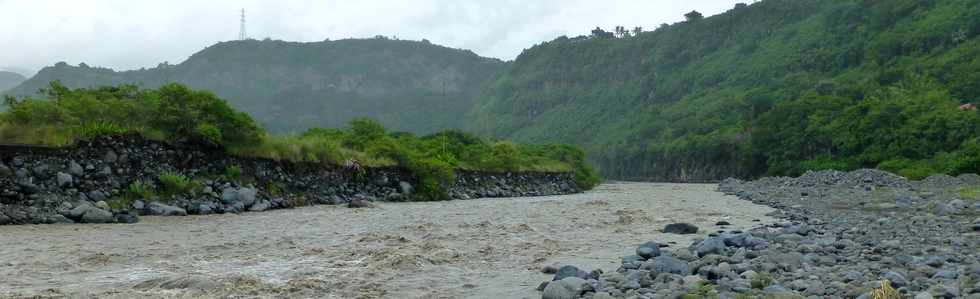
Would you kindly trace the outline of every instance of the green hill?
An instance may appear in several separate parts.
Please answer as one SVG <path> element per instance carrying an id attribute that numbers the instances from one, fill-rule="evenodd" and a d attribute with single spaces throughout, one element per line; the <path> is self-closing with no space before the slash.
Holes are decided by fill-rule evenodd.
<path id="1" fill-rule="evenodd" d="M 208 47 L 176 65 L 161 64 L 156 68 L 117 72 L 110 69 L 92 67 L 82 64 L 76 67 L 61 63 L 43 69 L 37 75 L 8 93 L 20 96 L 36 94 L 37 90 L 48 86 L 51 80 L 60 80 L 66 87 L 77 88 L 128 83 L 153 88 L 172 82 L 185 84 L 193 88 L 210 90 L 227 99 L 236 108 L 249 113 L 270 130 L 278 132 L 297 132 L 314 127 L 342 127 L 355 117 L 370 117 L 395 130 L 429 134 L 440 129 L 463 127 L 464 118 L 458 117 L 471 109 L 472 99 L 479 91 L 481 86 L 506 65 L 502 61 L 478 56 L 470 51 L 453 49 L 422 42 L 394 40 L 379 37 L 372 39 L 353 39 L 307 43 L 253 40 L 224 42 Z"/>
<path id="2" fill-rule="evenodd" d="M 4 71 L 0 71 L 0 92 L 10 89 L 20 84 L 27 79 L 23 76 L 17 73 Z"/>
<path id="3" fill-rule="evenodd" d="M 881 167 L 915 177 L 930 171 L 954 173 L 980 170 L 980 119 L 976 111 L 956 109 L 962 104 L 980 100 L 980 0 L 903 0 L 881 1 L 849 0 L 767 0 L 748 5 L 741 4 L 726 13 L 706 18 L 691 13 L 687 21 L 636 34 L 615 34 L 603 31 L 577 38 L 561 37 L 526 50 L 478 97 L 469 128 L 482 134 L 526 141 L 568 142 L 583 145 L 607 177 L 694 181 L 767 174 L 797 174 L 807 169 Z"/>

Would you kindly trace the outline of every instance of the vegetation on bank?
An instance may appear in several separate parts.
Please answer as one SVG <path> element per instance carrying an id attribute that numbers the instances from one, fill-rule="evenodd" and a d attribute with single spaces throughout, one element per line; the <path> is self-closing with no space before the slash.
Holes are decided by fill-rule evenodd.
<path id="1" fill-rule="evenodd" d="M 598 176 L 585 160 L 584 152 L 574 146 L 519 144 L 507 141 L 490 142 L 460 131 L 450 130 L 420 137 L 402 132 L 389 133 L 376 121 L 365 118 L 354 119 L 345 129 L 311 129 L 299 135 L 270 135 L 247 114 L 235 110 L 211 92 L 194 90 L 179 84 L 168 84 L 156 89 L 142 89 L 129 85 L 88 89 L 70 89 L 55 81 L 36 98 L 28 97 L 23 98 L 5 97 L 4 102 L 9 109 L 0 115 L 0 142 L 60 146 L 69 145 L 80 139 L 106 135 L 137 134 L 159 140 L 196 143 L 226 150 L 230 154 L 292 161 L 343 165 L 348 161 L 357 161 L 364 166 L 400 166 L 409 170 L 418 178 L 420 199 L 433 200 L 447 199 L 446 187 L 452 183 L 455 170 L 498 172 L 575 172 L 579 188 L 588 189 L 599 183 Z M 176 174 L 166 174 L 160 178 L 171 192 L 177 192 L 188 187 L 191 181 Z"/>
<path id="2" fill-rule="evenodd" d="M 574 143 L 583 146 L 605 175 L 615 178 L 661 178 L 708 172 L 722 176 L 798 175 L 809 169 L 878 167 L 917 179 L 930 173 L 980 172 L 980 116 L 977 111 L 958 107 L 980 101 L 980 0 L 931 1 L 909 0 L 879 1 L 768 0 L 737 6 L 719 15 L 704 18 L 692 13 L 685 22 L 662 26 L 654 31 L 612 34 L 597 28 L 591 36 L 561 37 L 526 50 L 478 97 L 471 130 L 480 134 L 522 141 Z"/>

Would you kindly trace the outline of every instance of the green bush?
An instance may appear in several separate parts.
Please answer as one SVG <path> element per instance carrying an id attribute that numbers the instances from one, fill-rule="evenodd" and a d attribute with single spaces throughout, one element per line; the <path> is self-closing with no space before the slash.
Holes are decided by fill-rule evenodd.
<path id="1" fill-rule="evenodd" d="M 161 185 L 161 192 L 166 195 L 170 196 L 190 192 L 195 187 L 195 183 L 182 174 L 175 172 L 171 172 L 164 172 L 158 175 L 158 180 Z"/>
<path id="2" fill-rule="evenodd" d="M 145 183 L 141 180 L 135 180 L 128 186 L 124 194 L 123 198 L 127 200 L 143 200 L 152 198 L 154 195 L 153 188 L 150 184 Z"/>
<path id="3" fill-rule="evenodd" d="M 242 169 L 237 165 L 228 165 L 225 170 L 225 178 L 232 181 L 237 181 L 241 180 L 242 174 Z"/>

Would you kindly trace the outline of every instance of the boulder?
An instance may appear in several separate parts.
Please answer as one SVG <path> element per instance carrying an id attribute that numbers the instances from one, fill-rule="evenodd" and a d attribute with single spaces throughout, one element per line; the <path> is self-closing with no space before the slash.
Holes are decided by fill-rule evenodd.
<path id="1" fill-rule="evenodd" d="M 555 274 L 553 281 L 558 281 L 570 277 L 577 277 L 583 279 L 592 279 L 596 278 L 590 273 L 582 270 L 574 266 L 570 265 L 566 265 L 559 268 Z"/>
<path id="2" fill-rule="evenodd" d="M 235 200 L 242 202 L 245 207 L 250 207 L 256 202 L 256 198 L 257 190 L 253 188 L 240 188 L 235 194 Z"/>
<path id="3" fill-rule="evenodd" d="M 147 210 L 149 215 L 167 216 L 187 216 L 187 211 L 181 208 L 156 202 L 153 202 L 147 205 Z"/>
<path id="4" fill-rule="evenodd" d="M 238 199 L 237 192 L 234 188 L 228 187 L 222 189 L 222 192 L 220 198 L 223 204 L 231 204 L 235 203 Z"/>
<path id="5" fill-rule="evenodd" d="M 73 177 L 69 174 L 61 172 L 58 172 L 56 176 L 57 185 L 61 188 L 69 187 L 72 185 L 73 181 Z"/>
<path id="6" fill-rule="evenodd" d="M 115 214 L 115 222 L 120 223 L 124 223 L 128 224 L 137 223 L 139 220 L 137 216 L 135 215 L 130 214 L 126 213 Z"/>
<path id="7" fill-rule="evenodd" d="M 108 211 L 92 207 L 91 207 L 82 215 L 81 220 L 82 223 L 112 223 L 115 219 L 112 213 Z"/>
<path id="8" fill-rule="evenodd" d="M 373 208 L 374 206 L 372 203 L 366 200 L 358 199 L 352 199 L 348 204 L 348 208 Z"/>
<path id="9" fill-rule="evenodd" d="M 270 202 L 265 200 L 261 200 L 254 204 L 249 208 L 249 211 L 256 212 L 264 211 L 270 208 L 271 207 L 271 203 Z"/>
<path id="10" fill-rule="evenodd" d="M 695 251 L 699 257 L 703 257 L 709 254 L 727 255 L 727 248 L 723 239 L 719 237 L 711 237 L 702 241 L 695 246 Z"/>
<path id="11" fill-rule="evenodd" d="M 412 194 L 413 190 L 413 186 L 409 183 L 404 181 L 400 181 L 399 184 L 399 190 L 401 194 L 408 195 Z"/>
<path id="12" fill-rule="evenodd" d="M 674 257 L 661 255 L 655 258 L 652 263 L 648 264 L 647 268 L 657 274 L 663 273 L 667 273 L 681 275 L 689 275 L 692 273 L 688 264 L 688 263 Z"/>
<path id="13" fill-rule="evenodd" d="M 651 241 L 643 244 L 639 246 L 636 250 L 636 255 L 640 256 L 646 259 L 654 258 L 661 254 L 659 243 Z"/>
<path id="14" fill-rule="evenodd" d="M 686 223 L 673 223 L 665 226 L 663 230 L 664 233 L 683 234 L 694 234 L 698 232 L 698 228 L 692 224 Z"/>
<path id="15" fill-rule="evenodd" d="M 84 174 L 84 170 L 82 166 L 73 160 L 69 162 L 68 171 L 68 173 L 74 176 L 79 177 L 83 176 Z"/>
<path id="16" fill-rule="evenodd" d="M 568 277 L 561 280 L 549 283 L 545 288 L 542 295 L 542 299 L 570 299 L 579 298 L 586 289 L 589 283 L 585 280 L 577 277 Z"/>

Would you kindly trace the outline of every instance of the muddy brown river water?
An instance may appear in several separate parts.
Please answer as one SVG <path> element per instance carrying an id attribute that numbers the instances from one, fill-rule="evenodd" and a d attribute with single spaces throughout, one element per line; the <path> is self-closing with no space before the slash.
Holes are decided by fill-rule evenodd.
<path id="1" fill-rule="evenodd" d="M 687 246 L 696 235 L 660 234 L 659 229 L 671 222 L 690 222 L 702 228 L 699 236 L 715 230 L 714 223 L 723 219 L 733 224 L 729 228 L 746 228 L 773 220 L 763 215 L 773 210 L 715 192 L 715 184 L 608 183 L 586 193 L 562 196 L 414 203 L 382 203 L 372 209 L 350 209 L 340 206 L 320 206 L 246 214 L 178 217 L 145 217 L 135 225 L 54 225 L 0 226 L 0 298 L 407 298 L 540 298 L 534 287 L 551 277 L 538 271 L 547 264 L 573 264 L 585 269 L 615 270 L 622 256 L 631 254 L 636 245 L 646 241 L 676 242 L 676 246 Z"/>

